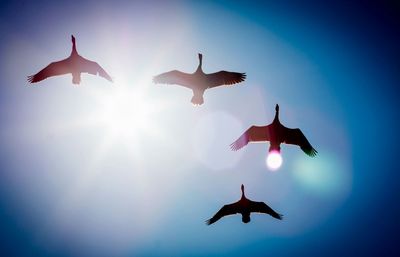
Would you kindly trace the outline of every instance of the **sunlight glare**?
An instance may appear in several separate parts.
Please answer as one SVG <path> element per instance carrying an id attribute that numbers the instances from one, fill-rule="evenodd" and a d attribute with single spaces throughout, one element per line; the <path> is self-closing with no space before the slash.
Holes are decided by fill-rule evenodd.
<path id="1" fill-rule="evenodd" d="M 268 155 L 266 161 L 267 165 L 270 170 L 274 171 L 280 168 L 282 164 L 282 158 L 279 152 L 277 151 L 271 151 Z"/>
<path id="2" fill-rule="evenodd" d="M 120 82 L 116 84 L 116 89 L 108 94 L 103 95 L 98 99 L 102 104 L 102 110 L 97 114 L 99 122 L 105 127 L 109 136 L 115 139 L 121 139 L 124 141 L 134 141 L 141 135 L 139 134 L 157 133 L 157 131 L 155 123 L 156 119 L 154 116 L 158 111 L 161 108 L 160 103 L 154 104 L 154 101 L 149 100 L 145 90 L 138 87 L 134 88 L 130 88 Z"/>

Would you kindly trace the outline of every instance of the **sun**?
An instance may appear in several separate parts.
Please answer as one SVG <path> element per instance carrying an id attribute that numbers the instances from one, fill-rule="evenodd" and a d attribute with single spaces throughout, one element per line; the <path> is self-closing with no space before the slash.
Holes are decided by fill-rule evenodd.
<path id="1" fill-rule="evenodd" d="M 118 141 L 126 144 L 133 145 L 140 139 L 150 136 L 153 137 L 158 137 L 162 136 L 157 123 L 159 117 L 166 106 L 166 102 L 161 99 L 153 97 L 149 89 L 151 85 L 142 81 L 137 81 L 135 85 L 129 86 L 130 83 L 123 81 L 117 80 L 113 86 L 112 90 L 104 91 L 95 95 L 96 101 L 99 107 L 93 114 L 93 118 L 97 124 L 103 128 L 105 132 L 105 136 L 110 141 L 115 143 Z"/>
<path id="2" fill-rule="evenodd" d="M 108 133 L 112 134 L 113 136 L 126 138 L 139 133 L 149 131 L 152 127 L 152 121 L 151 116 L 155 110 L 147 104 L 142 92 L 135 90 L 119 89 L 112 93 L 108 96 L 104 97 L 102 107 L 103 107 L 99 114 L 99 120 L 107 129 Z"/>
<path id="3" fill-rule="evenodd" d="M 282 164 L 283 161 L 281 155 L 278 151 L 271 151 L 268 155 L 266 161 L 267 166 L 273 171 L 274 171 L 280 168 Z"/>

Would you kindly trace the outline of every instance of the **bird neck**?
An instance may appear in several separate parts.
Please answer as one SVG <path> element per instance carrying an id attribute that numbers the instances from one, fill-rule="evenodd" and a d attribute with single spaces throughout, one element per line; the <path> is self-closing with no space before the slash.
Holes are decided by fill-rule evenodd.
<path id="1" fill-rule="evenodd" d="M 74 38 L 72 41 L 73 46 L 72 44 L 72 48 L 71 55 L 73 54 L 77 54 L 76 43 Z"/>
<path id="2" fill-rule="evenodd" d="M 203 55 L 199 54 L 199 64 L 197 70 L 202 70 L 202 56 Z"/>
<path id="3" fill-rule="evenodd" d="M 244 199 L 245 198 L 244 187 L 242 184 L 241 188 L 242 194 L 241 198 Z"/>
<path id="4" fill-rule="evenodd" d="M 274 118 L 274 122 L 279 122 L 279 110 L 276 110 L 275 117 Z"/>

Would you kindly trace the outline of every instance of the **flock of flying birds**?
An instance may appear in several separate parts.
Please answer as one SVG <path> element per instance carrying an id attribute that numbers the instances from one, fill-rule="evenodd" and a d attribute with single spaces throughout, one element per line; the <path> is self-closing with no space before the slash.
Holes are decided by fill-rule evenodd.
<path id="1" fill-rule="evenodd" d="M 237 72 L 221 71 L 209 74 L 204 73 L 202 69 L 202 54 L 199 54 L 199 64 L 197 69 L 194 73 L 190 74 L 175 70 L 160 74 L 154 77 L 153 82 L 159 84 L 171 84 L 183 86 L 193 91 L 193 95 L 191 102 L 195 105 L 200 105 L 204 103 L 203 95 L 206 89 L 212 88 L 225 85 L 233 85 L 241 82 L 245 80 L 246 74 Z M 269 152 L 279 152 L 281 143 L 297 145 L 308 155 L 312 157 L 316 156 L 317 152 L 311 145 L 300 129 L 290 129 L 281 124 L 279 120 L 279 107 L 277 104 L 275 117 L 272 123 L 266 126 L 252 126 L 247 130 L 234 142 L 230 145 L 232 150 L 236 151 L 253 142 L 270 142 Z M 71 34 L 72 44 L 72 50 L 70 56 L 63 60 L 50 63 L 50 64 L 36 74 L 28 77 L 28 81 L 31 83 L 39 82 L 50 77 L 68 74 L 72 74 L 72 84 L 80 84 L 81 80 L 81 73 L 87 73 L 100 76 L 111 82 L 113 81 L 111 77 L 98 63 L 89 60 L 79 55 L 76 48 L 76 42 L 75 37 Z M 250 216 L 251 212 L 268 214 L 277 219 L 282 219 L 282 215 L 276 212 L 263 202 L 257 202 L 247 199 L 244 192 L 244 185 L 241 185 L 242 196 L 240 200 L 234 203 L 225 205 L 211 218 L 205 222 L 209 225 L 228 215 L 241 214 L 243 223 L 250 223 Z"/>

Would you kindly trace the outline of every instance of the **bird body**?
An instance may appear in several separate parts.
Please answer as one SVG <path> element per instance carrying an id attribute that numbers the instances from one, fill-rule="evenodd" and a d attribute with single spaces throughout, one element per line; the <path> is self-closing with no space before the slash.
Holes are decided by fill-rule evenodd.
<path id="1" fill-rule="evenodd" d="M 308 155 L 312 157 L 316 156 L 317 152 L 311 145 L 300 129 L 291 129 L 286 127 L 280 123 L 279 118 L 279 105 L 276 105 L 276 112 L 275 117 L 272 123 L 266 126 L 252 126 L 245 132 L 234 142 L 230 145 L 232 150 L 236 151 L 247 145 L 248 143 L 265 142 L 270 142 L 269 152 L 274 151 L 280 152 L 280 147 L 281 143 L 297 145 Z"/>
<path id="2" fill-rule="evenodd" d="M 72 44 L 73 44 L 71 53 L 69 57 L 63 60 L 50 63 L 50 64 L 36 74 L 28 77 L 28 81 L 31 83 L 35 83 L 43 80 L 50 77 L 68 74 L 70 73 L 72 76 L 72 83 L 78 85 L 81 81 L 81 73 L 88 73 L 94 75 L 98 74 L 102 77 L 112 82 L 112 78 L 107 73 L 98 63 L 89 60 L 79 55 L 76 48 L 76 44 L 75 37 L 71 34 Z"/>
<path id="3" fill-rule="evenodd" d="M 204 103 L 204 99 L 203 97 L 205 90 L 219 86 L 226 85 L 232 85 L 244 81 L 247 75 L 244 73 L 221 71 L 215 73 L 207 74 L 203 72 L 202 67 L 202 54 L 199 54 L 199 65 L 194 73 L 186 73 L 176 70 L 171 71 L 155 76 L 153 80 L 154 83 L 169 84 L 174 84 L 182 86 L 192 90 L 193 94 L 191 101 L 194 105 L 200 105 Z"/>
<path id="4" fill-rule="evenodd" d="M 247 223 L 251 221 L 250 216 L 252 212 L 266 214 L 268 214 L 277 219 L 282 219 L 282 215 L 276 212 L 266 204 L 263 202 L 257 202 L 247 199 L 244 192 L 244 186 L 242 183 L 241 187 L 242 195 L 240 200 L 234 203 L 225 205 L 216 213 L 213 217 L 206 221 L 206 225 L 211 225 L 220 219 L 225 216 L 236 214 L 242 214 L 242 222 Z"/>

